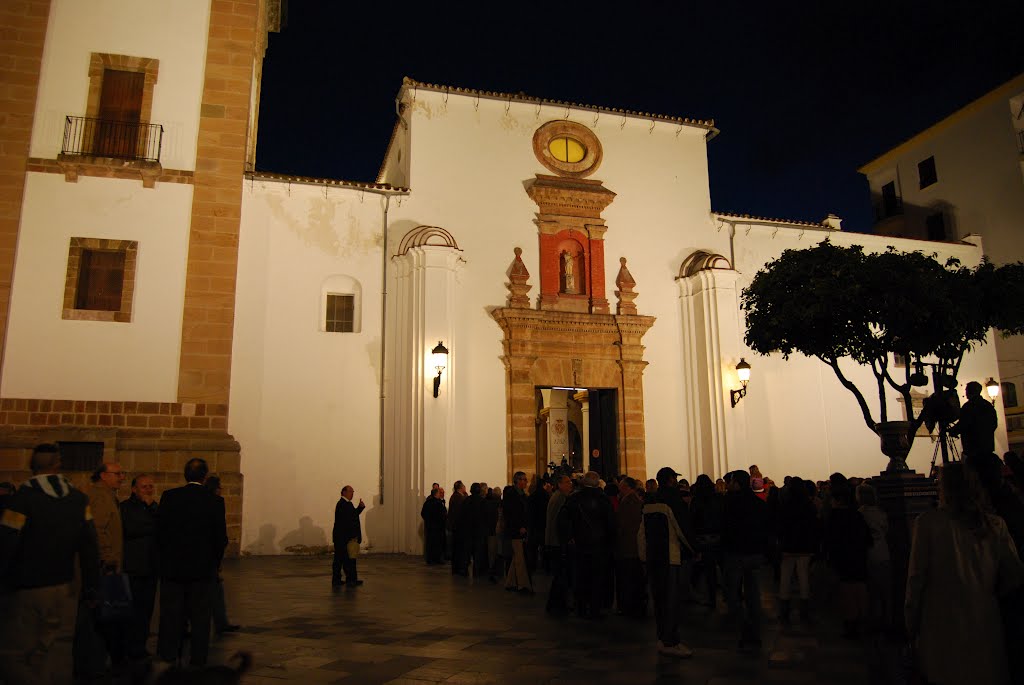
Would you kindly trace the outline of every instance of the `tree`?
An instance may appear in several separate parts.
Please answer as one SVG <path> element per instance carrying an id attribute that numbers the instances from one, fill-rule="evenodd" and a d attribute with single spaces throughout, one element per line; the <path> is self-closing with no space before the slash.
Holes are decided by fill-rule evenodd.
<path id="1" fill-rule="evenodd" d="M 953 388 L 964 354 L 985 341 L 989 328 L 997 325 L 1006 335 L 1024 331 L 1021 301 L 1024 291 L 1024 266 L 1019 263 L 997 268 L 987 261 L 972 270 L 953 258 L 944 264 L 920 252 L 900 252 L 891 247 L 883 253 L 865 253 L 861 246 L 839 247 L 827 240 L 810 249 L 788 250 L 764 267 L 742 293 L 742 308 L 746 314 L 745 344 L 758 354 L 781 353 L 786 359 L 794 352 L 817 358 L 830 367 L 842 385 L 854 395 L 866 425 L 874 432 L 889 421 L 887 386 L 901 395 L 909 423 L 905 430 L 907 452 L 924 417 L 913 409 L 912 387 L 926 384 L 922 364 L 927 359 L 937 377 Z M 879 411 L 877 422 L 862 390 L 844 374 L 839 363 L 845 357 L 872 370 Z M 893 367 L 892 354 L 900 354 L 908 361 L 902 370 Z"/>

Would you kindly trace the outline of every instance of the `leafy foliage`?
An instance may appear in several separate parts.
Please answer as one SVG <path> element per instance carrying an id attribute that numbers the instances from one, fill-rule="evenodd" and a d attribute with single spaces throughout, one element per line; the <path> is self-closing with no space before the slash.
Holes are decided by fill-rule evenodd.
<path id="1" fill-rule="evenodd" d="M 956 376 L 964 353 L 985 342 L 989 327 L 996 326 L 1006 334 L 1024 332 L 1024 263 L 997 267 L 986 261 L 972 270 L 953 258 L 944 265 L 922 252 L 901 252 L 893 248 L 881 253 L 866 253 L 861 246 L 839 247 L 827 240 L 810 249 L 789 250 L 763 268 L 742 293 L 742 308 L 746 314 L 745 342 L 750 349 L 764 355 L 778 351 L 785 359 L 795 352 L 820 359 L 831 367 L 842 384 L 855 395 L 866 423 L 873 432 L 876 424 L 862 390 L 846 378 L 838 364 L 843 357 L 870 368 L 875 377 L 881 421 L 887 421 L 886 385 L 899 392 L 916 427 L 919 418 L 913 415 L 911 396 L 912 363 L 907 364 L 900 379 L 894 378 L 895 369 L 890 369 L 892 353 L 898 353 L 914 363 L 927 358 L 940 375 Z"/>

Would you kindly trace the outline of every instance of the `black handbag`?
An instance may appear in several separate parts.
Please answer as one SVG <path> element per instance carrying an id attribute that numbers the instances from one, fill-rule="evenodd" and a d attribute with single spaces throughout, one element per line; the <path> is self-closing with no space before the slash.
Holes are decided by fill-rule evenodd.
<path id="1" fill-rule="evenodd" d="M 99 584 L 99 604 L 97 610 L 97 617 L 99 621 L 108 622 L 114 622 L 123 621 L 131 618 L 133 612 L 132 597 L 128 575 L 121 573 L 100 575 Z"/>

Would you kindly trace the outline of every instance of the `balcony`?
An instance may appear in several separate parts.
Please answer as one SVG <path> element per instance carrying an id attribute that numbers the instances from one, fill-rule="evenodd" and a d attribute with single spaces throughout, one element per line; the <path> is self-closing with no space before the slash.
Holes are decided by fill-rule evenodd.
<path id="1" fill-rule="evenodd" d="M 115 159 L 140 162 L 158 163 L 161 151 L 163 131 L 163 125 L 122 121 L 113 121 L 71 116 L 67 115 L 61 152 L 62 157 L 79 156 L 83 157 Z"/>

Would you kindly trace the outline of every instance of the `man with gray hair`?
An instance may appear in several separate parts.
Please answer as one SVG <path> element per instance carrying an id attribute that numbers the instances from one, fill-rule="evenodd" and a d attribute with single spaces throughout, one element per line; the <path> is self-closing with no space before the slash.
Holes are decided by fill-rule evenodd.
<path id="1" fill-rule="evenodd" d="M 72 596 L 75 556 L 79 558 L 83 596 L 94 602 L 99 573 L 99 551 L 88 498 L 60 474 L 60 455 L 56 444 L 44 444 L 36 447 L 29 463 L 34 476 L 24 483 L 12 497 L 0 520 L 0 582 L 4 588 L 0 595 L 0 613 L 4 618 L 0 632 L 0 681 L 11 683 L 51 683 L 52 648 L 59 633 L 70 633 L 68 603 L 74 601 Z M 70 655 L 61 661 L 70 663 Z"/>

